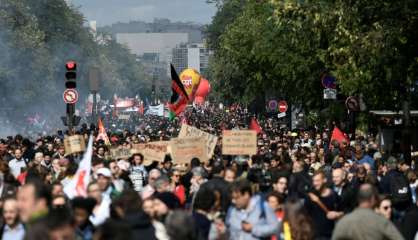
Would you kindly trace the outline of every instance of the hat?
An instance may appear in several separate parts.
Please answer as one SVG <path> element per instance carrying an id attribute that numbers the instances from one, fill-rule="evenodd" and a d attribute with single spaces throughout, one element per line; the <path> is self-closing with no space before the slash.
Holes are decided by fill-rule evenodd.
<path id="1" fill-rule="evenodd" d="M 291 135 L 293 137 L 295 137 L 299 135 L 295 132 L 292 132 Z"/>
<path id="2" fill-rule="evenodd" d="M 157 192 L 153 194 L 154 198 L 159 200 L 165 204 L 170 210 L 176 209 L 180 207 L 180 203 L 178 199 L 173 193 L 169 192 Z"/>
<path id="3" fill-rule="evenodd" d="M 106 168 L 101 168 L 97 170 L 97 175 L 101 175 L 105 177 L 109 177 L 108 178 L 112 177 L 112 175 L 110 169 Z"/>

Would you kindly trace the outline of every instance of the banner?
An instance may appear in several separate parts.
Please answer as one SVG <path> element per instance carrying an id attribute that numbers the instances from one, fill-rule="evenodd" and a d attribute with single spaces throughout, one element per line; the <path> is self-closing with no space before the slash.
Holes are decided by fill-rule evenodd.
<path id="1" fill-rule="evenodd" d="M 222 155 L 255 155 L 257 152 L 257 136 L 256 131 L 248 130 L 226 130 L 223 131 L 222 146 Z"/>
<path id="2" fill-rule="evenodd" d="M 75 153 L 84 152 L 86 149 L 85 141 L 82 135 L 74 135 L 72 136 L 66 137 L 64 140 L 65 155 L 67 155 Z"/>
<path id="3" fill-rule="evenodd" d="M 192 137 L 188 138 L 178 138 L 172 139 L 170 143 L 171 149 L 171 155 L 174 163 L 182 164 L 186 163 L 190 163 L 191 159 L 193 158 L 206 159 L 207 156 L 204 138 L 198 137 Z"/>
<path id="4" fill-rule="evenodd" d="M 129 120 L 130 119 L 130 115 L 128 114 L 119 114 L 118 117 L 119 120 Z"/>
<path id="5" fill-rule="evenodd" d="M 148 109 L 145 114 L 148 115 L 160 116 L 163 117 L 164 115 L 164 105 L 162 104 L 155 106 L 149 106 Z"/>
<path id="6" fill-rule="evenodd" d="M 110 149 L 111 158 L 116 160 L 119 159 L 125 159 L 125 160 L 131 157 L 132 156 L 131 151 L 131 149 L 121 148 L 114 148 Z"/>
<path id="7" fill-rule="evenodd" d="M 180 138 L 191 137 L 202 137 L 205 141 L 206 151 L 207 155 L 206 159 L 200 159 L 203 160 L 207 160 L 212 158 L 218 139 L 218 137 L 216 136 L 203 131 L 195 127 L 187 125 L 188 124 L 182 124 L 180 132 L 178 137 Z"/>
<path id="8" fill-rule="evenodd" d="M 152 142 L 144 144 L 133 144 L 133 146 L 131 150 L 131 154 L 140 153 L 144 156 L 144 164 L 146 165 L 152 163 L 153 161 L 157 161 L 160 162 L 164 160 L 166 153 L 167 155 L 168 149 L 169 141 L 161 141 L 157 142 Z"/>

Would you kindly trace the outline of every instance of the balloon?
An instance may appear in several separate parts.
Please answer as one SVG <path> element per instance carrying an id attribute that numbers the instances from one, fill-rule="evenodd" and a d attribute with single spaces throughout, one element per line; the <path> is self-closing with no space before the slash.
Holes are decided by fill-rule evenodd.
<path id="1" fill-rule="evenodd" d="M 208 80 L 204 78 L 202 78 L 198 87 L 196 91 L 196 97 L 199 96 L 203 97 L 204 98 L 210 93 L 211 89 L 211 88 L 210 84 Z"/>
<path id="2" fill-rule="evenodd" d="M 200 105 L 204 104 L 205 100 L 205 98 L 201 96 L 197 96 L 196 94 L 194 101 L 196 104 Z"/>
<path id="3" fill-rule="evenodd" d="M 196 90 L 200 83 L 201 78 L 200 73 L 193 69 L 190 69 L 190 68 L 183 71 L 182 71 L 179 77 L 183 85 L 188 96 L 190 101 L 192 101 L 194 97 Z"/>

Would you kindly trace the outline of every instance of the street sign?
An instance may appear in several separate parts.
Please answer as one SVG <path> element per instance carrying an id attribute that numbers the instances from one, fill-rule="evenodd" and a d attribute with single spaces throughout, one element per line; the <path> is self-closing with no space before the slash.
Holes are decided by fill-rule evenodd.
<path id="1" fill-rule="evenodd" d="M 348 110 L 352 111 L 353 112 L 361 111 L 360 110 L 360 103 L 358 97 L 352 96 L 351 96 L 347 98 L 345 103 Z"/>
<path id="2" fill-rule="evenodd" d="M 288 105 L 286 101 L 283 100 L 278 103 L 279 105 L 279 112 L 282 113 L 286 112 L 288 108 Z"/>
<path id="3" fill-rule="evenodd" d="M 335 89 L 336 87 L 336 78 L 333 76 L 328 75 L 324 75 L 322 78 L 322 84 L 324 88 L 331 89 Z"/>
<path id="4" fill-rule="evenodd" d="M 325 88 L 323 92 L 324 96 L 323 98 L 325 99 L 336 100 L 337 98 L 337 90 L 335 89 L 329 88 Z"/>
<path id="5" fill-rule="evenodd" d="M 268 104 L 269 109 L 272 111 L 277 111 L 278 106 L 278 102 L 275 100 L 270 100 Z"/>
<path id="6" fill-rule="evenodd" d="M 65 103 L 70 104 L 75 104 L 78 100 L 78 92 L 74 89 L 66 89 L 63 94 L 63 98 Z"/>
<path id="7" fill-rule="evenodd" d="M 286 116 L 286 112 L 281 112 L 283 113 L 279 113 L 277 116 L 279 119 L 285 117 Z"/>

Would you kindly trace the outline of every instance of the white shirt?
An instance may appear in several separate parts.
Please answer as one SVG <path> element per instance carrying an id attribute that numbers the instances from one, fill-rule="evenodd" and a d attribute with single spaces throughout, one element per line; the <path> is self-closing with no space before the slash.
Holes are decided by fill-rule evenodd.
<path id="1" fill-rule="evenodd" d="M 98 226 L 105 222 L 110 215 L 110 206 L 111 202 L 110 198 L 106 197 L 104 197 L 101 202 L 99 207 L 96 212 L 92 213 L 92 214 L 89 219 L 94 226 Z"/>
<path id="2" fill-rule="evenodd" d="M 21 174 L 21 168 L 26 168 L 27 165 L 26 164 L 23 158 L 19 160 L 15 159 L 12 159 L 9 163 L 9 167 L 13 176 L 16 178 Z"/>
<path id="3" fill-rule="evenodd" d="M 25 230 L 23 224 L 19 223 L 14 229 L 12 229 L 6 224 L 4 228 L 3 233 L 2 240 L 21 240 L 24 238 L 25 234 Z"/>

